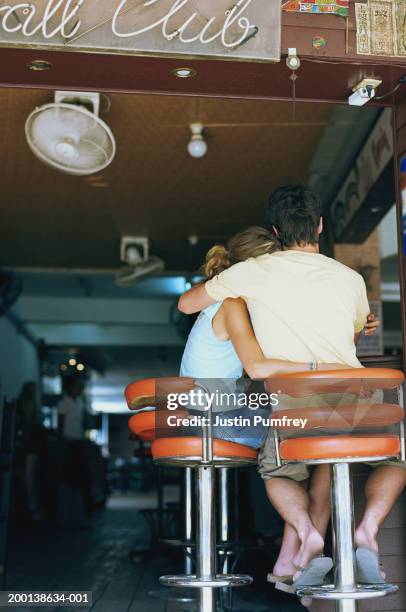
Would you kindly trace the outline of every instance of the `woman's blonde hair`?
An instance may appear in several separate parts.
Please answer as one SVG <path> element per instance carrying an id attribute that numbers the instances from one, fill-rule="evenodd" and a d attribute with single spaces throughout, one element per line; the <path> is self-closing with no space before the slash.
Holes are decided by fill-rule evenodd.
<path id="1" fill-rule="evenodd" d="M 232 265 L 250 258 L 272 253 L 279 248 L 275 236 L 269 232 L 264 228 L 257 226 L 252 226 L 238 233 L 229 240 L 226 247 L 219 244 L 214 246 L 208 251 L 202 271 L 206 278 L 209 279 L 215 276 Z"/>

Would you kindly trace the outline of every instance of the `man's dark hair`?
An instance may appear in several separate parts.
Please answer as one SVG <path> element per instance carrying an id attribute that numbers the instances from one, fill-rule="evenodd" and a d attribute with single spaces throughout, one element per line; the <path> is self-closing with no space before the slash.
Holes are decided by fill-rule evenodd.
<path id="1" fill-rule="evenodd" d="M 312 189 L 300 184 L 295 185 L 290 185 L 281 187 L 272 192 L 269 198 L 266 213 L 266 220 L 268 229 L 275 227 L 278 232 L 280 241 L 282 246 L 289 247 L 296 245 L 303 246 L 306 244 L 317 244 L 319 239 L 317 230 L 319 225 L 321 213 L 321 202 L 319 197 Z"/>

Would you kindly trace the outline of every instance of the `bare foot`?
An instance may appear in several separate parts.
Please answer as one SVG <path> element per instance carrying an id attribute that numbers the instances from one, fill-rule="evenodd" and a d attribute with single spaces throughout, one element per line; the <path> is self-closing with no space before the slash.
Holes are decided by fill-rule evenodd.
<path id="1" fill-rule="evenodd" d="M 314 558 L 322 554 L 324 549 L 324 541 L 321 535 L 314 527 L 310 527 L 307 533 L 302 535 L 301 540 L 302 543 L 298 553 L 294 558 L 292 562 L 296 569 L 293 580 L 295 580 L 300 576 L 301 570 L 297 568 L 305 568 L 310 562 Z"/>
<path id="2" fill-rule="evenodd" d="M 273 568 L 272 573 L 276 576 L 290 576 L 294 574 L 297 571 L 295 567 L 292 562 L 284 561 L 278 559 L 275 564 Z"/>
<path id="3" fill-rule="evenodd" d="M 356 529 L 355 534 L 354 540 L 356 547 L 368 548 L 378 553 L 379 552 L 377 540 L 378 528 L 374 525 L 365 523 L 360 523 L 360 526 Z M 380 573 L 384 581 L 386 578 L 386 572 L 381 568 Z"/>
<path id="4" fill-rule="evenodd" d="M 378 528 L 375 524 L 364 522 L 363 521 L 355 531 L 355 536 L 354 540 L 357 547 L 369 548 L 371 550 L 378 552 L 378 544 L 376 539 L 378 532 Z"/>
<path id="5" fill-rule="evenodd" d="M 313 602 L 313 599 L 309 597 L 302 597 L 300 600 L 301 605 L 309 609 Z"/>

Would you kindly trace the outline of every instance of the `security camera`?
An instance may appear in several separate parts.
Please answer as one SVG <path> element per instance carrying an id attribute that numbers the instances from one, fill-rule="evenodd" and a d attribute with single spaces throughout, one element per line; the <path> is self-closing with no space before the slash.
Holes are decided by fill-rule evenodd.
<path id="1" fill-rule="evenodd" d="M 375 95 L 375 89 L 370 86 L 368 87 L 364 87 L 355 91 L 352 95 L 349 96 L 348 101 L 349 105 L 360 106 L 364 105 L 372 99 Z"/>
<path id="2" fill-rule="evenodd" d="M 382 82 L 381 80 L 373 78 L 365 78 L 353 88 L 353 93 L 348 97 L 348 101 L 349 105 L 360 106 L 364 105 L 375 97 L 377 88 Z"/>

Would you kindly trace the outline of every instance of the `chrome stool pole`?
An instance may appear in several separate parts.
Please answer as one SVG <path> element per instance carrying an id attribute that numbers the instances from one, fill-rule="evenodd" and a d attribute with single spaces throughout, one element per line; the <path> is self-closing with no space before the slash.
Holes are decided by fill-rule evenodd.
<path id="1" fill-rule="evenodd" d="M 200 580 L 211 580 L 217 575 L 216 560 L 216 536 L 215 513 L 215 469 L 211 466 L 200 466 L 197 470 L 196 486 L 197 508 L 198 523 L 197 528 L 196 550 L 197 578 Z M 211 587 L 201 587 L 200 592 L 199 612 L 215 612 L 216 606 L 216 591 Z"/>
<path id="2" fill-rule="evenodd" d="M 219 495 L 220 499 L 219 518 L 220 533 L 219 538 L 220 544 L 224 543 L 227 544 L 230 539 L 230 505 L 229 501 L 230 487 L 230 468 L 219 468 Z M 222 567 L 222 574 L 228 574 L 230 570 L 230 551 L 226 549 L 223 549 L 221 557 Z M 222 589 L 222 601 L 227 609 L 231 609 L 232 605 L 232 590 L 226 587 Z"/>
<path id="3" fill-rule="evenodd" d="M 229 474 L 230 468 L 223 467 L 219 469 L 220 498 L 220 543 L 228 543 L 230 535 L 229 522 L 229 501 L 228 497 L 229 491 Z M 224 568 L 224 573 L 227 573 L 228 565 L 226 562 Z"/>
<path id="4" fill-rule="evenodd" d="M 193 526 L 192 522 L 193 510 L 192 506 L 193 492 L 193 470 L 190 466 L 185 468 L 184 489 L 184 495 L 185 499 L 184 506 L 184 527 L 185 531 L 184 535 L 186 541 L 191 541 L 193 537 Z M 193 569 L 192 552 L 192 548 L 187 547 L 185 551 L 185 574 L 192 574 Z"/>
<path id="5" fill-rule="evenodd" d="M 353 545 L 354 521 L 352 483 L 349 463 L 337 463 L 330 465 L 331 481 L 332 521 L 334 542 L 335 580 L 336 588 L 343 592 L 348 591 L 353 592 L 356 586 Z M 356 612 L 357 606 L 355 599 L 344 599 L 335 601 L 335 612 Z"/>

